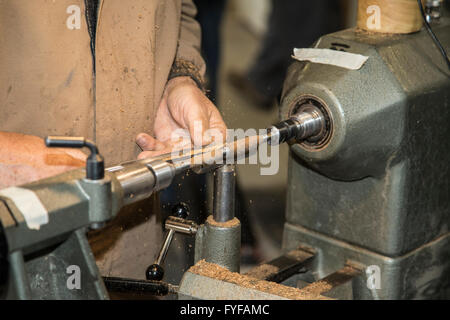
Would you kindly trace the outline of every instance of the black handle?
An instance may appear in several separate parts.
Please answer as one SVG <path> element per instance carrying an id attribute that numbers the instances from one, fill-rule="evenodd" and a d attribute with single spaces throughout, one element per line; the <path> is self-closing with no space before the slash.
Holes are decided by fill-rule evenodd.
<path id="1" fill-rule="evenodd" d="M 47 147 L 75 148 L 82 148 L 86 147 L 90 149 L 90 154 L 87 159 L 86 168 L 86 175 L 87 179 L 94 180 L 99 180 L 104 178 L 104 160 L 102 156 L 101 156 L 95 143 L 89 140 L 82 137 L 73 137 L 53 136 L 49 136 L 45 138 L 45 143 Z"/>
<path id="2" fill-rule="evenodd" d="M 150 265 L 146 270 L 146 279 L 149 280 L 156 281 L 160 281 L 163 279 L 164 275 L 164 269 L 159 265 L 155 263 L 155 264 Z"/>
<path id="3" fill-rule="evenodd" d="M 164 296 L 170 293 L 175 293 L 174 287 L 168 283 L 159 281 L 148 281 L 137 279 L 124 278 L 114 277 L 103 277 L 104 284 L 109 291 L 123 293 L 132 293 L 140 295 L 145 294 L 155 295 L 160 296 Z"/>
<path id="4" fill-rule="evenodd" d="M 189 206 L 186 204 L 182 202 L 179 203 L 173 206 L 171 212 L 173 217 L 174 216 L 180 218 L 185 219 L 187 218 L 190 212 Z"/>

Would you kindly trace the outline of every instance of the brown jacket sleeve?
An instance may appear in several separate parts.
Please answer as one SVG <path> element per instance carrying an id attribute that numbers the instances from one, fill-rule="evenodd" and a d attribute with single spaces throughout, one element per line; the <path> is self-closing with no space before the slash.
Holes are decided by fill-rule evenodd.
<path id="1" fill-rule="evenodd" d="M 169 79 L 179 76 L 190 76 L 202 90 L 204 86 L 205 63 L 201 55 L 201 31 L 199 23 L 195 19 L 197 10 L 192 0 L 182 0 L 181 13 L 180 32 L 177 51 L 174 63 L 173 63 Z"/>

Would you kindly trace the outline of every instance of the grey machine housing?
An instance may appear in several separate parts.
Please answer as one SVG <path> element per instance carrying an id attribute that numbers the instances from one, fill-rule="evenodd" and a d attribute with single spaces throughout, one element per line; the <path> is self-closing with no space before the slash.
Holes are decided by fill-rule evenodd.
<path id="1" fill-rule="evenodd" d="M 328 136 L 320 141 L 309 141 L 291 146 L 286 218 L 283 240 L 284 249 L 291 250 L 303 244 L 317 249 L 317 256 L 311 272 L 318 279 L 337 270 L 350 261 L 369 267 L 367 274 L 354 281 L 339 298 L 373 299 L 450 298 L 450 242 L 449 233 L 450 211 L 450 73 L 440 53 L 425 30 L 409 35 L 385 35 L 350 29 L 325 36 L 318 40 L 315 47 L 339 50 L 369 56 L 368 60 L 360 70 L 350 70 L 330 65 L 305 62 L 294 62 L 289 69 L 282 94 L 280 118 L 283 119 L 309 103 L 318 106 L 328 115 Z M 445 49 L 450 50 L 450 24 L 448 18 L 441 18 L 440 22 L 432 26 Z M 374 275 L 381 280 L 372 282 Z"/>

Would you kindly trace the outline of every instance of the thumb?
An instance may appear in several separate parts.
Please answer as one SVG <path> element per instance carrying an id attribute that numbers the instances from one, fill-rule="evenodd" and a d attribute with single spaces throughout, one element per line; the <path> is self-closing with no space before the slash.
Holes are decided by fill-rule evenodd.
<path id="1" fill-rule="evenodd" d="M 140 148 L 144 151 L 156 151 L 161 150 L 165 148 L 165 144 L 161 142 L 149 135 L 145 133 L 139 133 L 136 138 L 136 142 Z"/>

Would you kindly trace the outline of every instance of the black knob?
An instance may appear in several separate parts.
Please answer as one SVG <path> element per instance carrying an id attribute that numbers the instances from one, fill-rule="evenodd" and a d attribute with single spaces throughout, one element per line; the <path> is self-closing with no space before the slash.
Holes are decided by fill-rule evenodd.
<path id="1" fill-rule="evenodd" d="M 149 266 L 146 271 L 146 279 L 148 280 L 161 281 L 163 278 L 164 274 L 164 270 L 160 265 L 156 264 L 153 264 Z"/>
<path id="2" fill-rule="evenodd" d="M 180 202 L 172 207 L 172 216 L 178 217 L 179 218 L 186 219 L 190 212 L 189 206 L 186 204 L 182 202 Z"/>
<path id="3" fill-rule="evenodd" d="M 87 159 L 86 166 L 86 175 L 87 179 L 94 180 L 99 180 L 104 178 L 104 160 L 102 156 L 101 156 L 95 143 L 82 137 L 66 137 L 49 136 L 44 140 L 47 147 L 75 148 L 81 148 L 86 147 L 90 149 L 90 154 Z"/>

